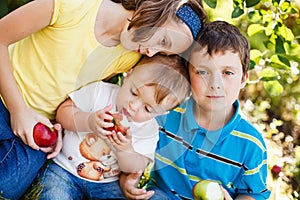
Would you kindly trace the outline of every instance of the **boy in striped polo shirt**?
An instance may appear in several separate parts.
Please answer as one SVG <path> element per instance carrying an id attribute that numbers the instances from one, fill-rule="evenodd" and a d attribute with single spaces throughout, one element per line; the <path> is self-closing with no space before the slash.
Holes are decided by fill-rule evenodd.
<path id="1" fill-rule="evenodd" d="M 198 181 L 206 179 L 218 181 L 223 187 L 226 200 L 231 199 L 253 199 L 257 200 L 269 198 L 270 192 L 266 187 L 267 167 L 267 150 L 262 134 L 240 114 L 238 96 L 240 91 L 245 85 L 248 77 L 250 46 L 248 41 L 236 27 L 225 22 L 217 21 L 205 24 L 197 40 L 191 50 L 190 56 L 189 71 L 192 90 L 192 96 L 178 108 L 174 110 L 167 115 L 157 118 L 160 128 L 159 142 L 156 150 L 155 163 L 151 173 L 152 180 L 147 190 L 133 188 L 137 175 L 123 176 L 121 180 L 121 186 L 126 196 L 130 198 L 150 199 L 193 199 L 192 188 Z"/>

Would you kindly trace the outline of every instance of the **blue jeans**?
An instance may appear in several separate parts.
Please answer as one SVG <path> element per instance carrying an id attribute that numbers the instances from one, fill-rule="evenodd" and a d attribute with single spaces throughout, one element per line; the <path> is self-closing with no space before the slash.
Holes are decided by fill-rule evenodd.
<path id="1" fill-rule="evenodd" d="M 19 199 L 30 185 L 34 179 L 38 171 L 46 161 L 46 154 L 41 151 L 34 150 L 30 147 L 26 145 L 16 136 L 12 132 L 10 125 L 10 114 L 0 99 L 0 197 L 4 197 L 10 199 Z"/>
<path id="2" fill-rule="evenodd" d="M 170 200 L 170 199 L 167 194 L 160 189 L 155 185 L 152 184 L 148 186 L 147 190 L 151 190 L 155 192 L 153 196 L 149 199 L 152 200 Z"/>
<path id="3" fill-rule="evenodd" d="M 75 176 L 53 162 L 47 165 L 39 172 L 38 179 L 37 183 L 42 189 L 38 198 L 44 200 L 44 199 L 55 200 L 66 200 L 73 199 L 71 200 L 90 199 L 125 199 L 122 191 L 119 185 L 119 180 L 107 183 L 98 183 L 87 181 Z"/>

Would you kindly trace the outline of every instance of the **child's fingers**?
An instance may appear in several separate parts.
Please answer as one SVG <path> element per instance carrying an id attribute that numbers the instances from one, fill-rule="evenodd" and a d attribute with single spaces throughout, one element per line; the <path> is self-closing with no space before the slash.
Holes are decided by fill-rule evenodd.
<path id="1" fill-rule="evenodd" d="M 108 105 L 102 109 L 104 112 L 109 112 L 112 108 L 112 104 L 110 104 Z"/>
<path id="2" fill-rule="evenodd" d="M 128 134 L 124 135 L 120 132 L 117 132 L 116 136 L 118 139 L 118 141 L 122 142 L 120 143 L 124 143 L 128 142 L 127 135 Z"/>
<path id="3" fill-rule="evenodd" d="M 112 139 L 115 144 L 120 145 L 122 143 L 120 139 L 119 138 L 118 133 L 117 133 L 113 131 L 113 134 L 111 136 Z"/>
<path id="4" fill-rule="evenodd" d="M 127 130 L 125 136 L 129 141 L 132 137 L 132 135 L 130 131 L 131 130 Z"/>
<path id="5" fill-rule="evenodd" d="M 105 129 L 103 130 L 111 128 L 115 125 L 111 122 L 107 121 L 99 119 L 98 118 L 97 123 L 98 128 Z"/>
<path id="6" fill-rule="evenodd" d="M 102 109 L 104 119 L 111 120 L 113 119 L 112 114 L 111 112 L 110 112 L 112 108 L 112 104 L 111 104 L 107 106 Z"/>

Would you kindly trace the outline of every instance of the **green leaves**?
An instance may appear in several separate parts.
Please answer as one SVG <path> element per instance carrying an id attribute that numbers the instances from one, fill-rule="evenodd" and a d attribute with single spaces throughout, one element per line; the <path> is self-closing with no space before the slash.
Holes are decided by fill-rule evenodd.
<path id="1" fill-rule="evenodd" d="M 261 0 L 233 0 L 234 4 L 234 9 L 231 16 L 233 17 L 231 18 L 237 18 L 244 14 L 245 12 L 245 8 L 249 8 L 254 6 L 258 4 Z"/>
<path id="2" fill-rule="evenodd" d="M 278 80 L 279 78 L 279 73 L 275 71 L 271 68 L 267 68 L 263 70 L 262 71 L 260 75 L 260 80 L 267 81 L 271 81 Z"/>
<path id="3" fill-rule="evenodd" d="M 0 0 L 0 18 L 1 18 L 6 15 L 10 12 L 27 3 L 33 0 Z"/>
<path id="4" fill-rule="evenodd" d="M 236 18 L 242 15 L 243 13 L 244 15 L 244 9 L 242 7 L 238 6 L 237 6 L 235 7 L 234 8 L 234 9 L 231 16 L 233 17 L 231 18 Z"/>
<path id="5" fill-rule="evenodd" d="M 259 0 L 246 0 L 246 6 L 247 8 L 252 7 L 256 5 L 261 1 Z"/>
<path id="6" fill-rule="evenodd" d="M 248 28 L 247 33 L 250 37 L 254 35 L 259 33 L 260 32 L 264 31 L 265 30 L 264 26 L 263 26 L 259 24 L 251 24 Z"/>
<path id="7" fill-rule="evenodd" d="M 1 18 L 7 14 L 8 12 L 8 10 L 6 2 L 4 0 L 0 0 L 0 18 Z"/>
<path id="8" fill-rule="evenodd" d="M 267 68 L 263 70 L 262 71 L 260 75 L 260 80 L 264 81 L 264 87 L 267 92 L 272 96 L 279 96 L 283 91 L 283 87 L 279 82 L 278 80 L 280 79 L 279 73 L 275 71 L 271 68 Z"/>
<path id="9" fill-rule="evenodd" d="M 276 46 L 275 51 L 275 53 L 280 54 L 284 54 L 285 52 L 284 46 L 284 42 L 282 38 L 280 37 L 278 37 L 274 40 L 276 40 L 275 48 Z"/>
<path id="10" fill-rule="evenodd" d="M 207 5 L 211 8 L 216 8 L 217 4 L 217 0 L 204 0 Z"/>
<path id="11" fill-rule="evenodd" d="M 264 82 L 264 87 L 267 92 L 272 96 L 280 96 L 278 95 L 282 94 L 283 90 L 283 86 L 277 81 L 266 81 L 268 82 Z"/>

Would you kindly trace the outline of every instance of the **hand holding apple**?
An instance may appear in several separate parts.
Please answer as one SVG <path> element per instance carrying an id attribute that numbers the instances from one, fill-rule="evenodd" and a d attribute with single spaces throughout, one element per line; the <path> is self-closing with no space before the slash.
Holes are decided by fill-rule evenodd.
<path id="1" fill-rule="evenodd" d="M 131 127 L 129 127 L 129 122 L 128 122 L 126 117 L 124 117 L 122 113 L 113 113 L 113 114 L 108 112 L 112 117 L 113 115 L 113 120 L 107 122 L 110 122 L 114 124 L 114 126 L 107 128 L 106 129 L 106 130 L 111 131 L 120 132 L 124 135 L 126 135 L 127 130 Z"/>
<path id="2" fill-rule="evenodd" d="M 202 180 L 200 181 L 194 185 L 192 192 L 195 200 L 224 200 L 224 194 L 220 185 L 220 184 L 215 181 L 209 180 Z"/>
<path id="3" fill-rule="evenodd" d="M 34 127 L 33 132 L 33 137 L 36 144 L 41 147 L 50 147 L 54 145 L 57 141 L 58 137 L 58 131 L 53 128 L 51 128 L 41 123 L 37 123 Z"/>

